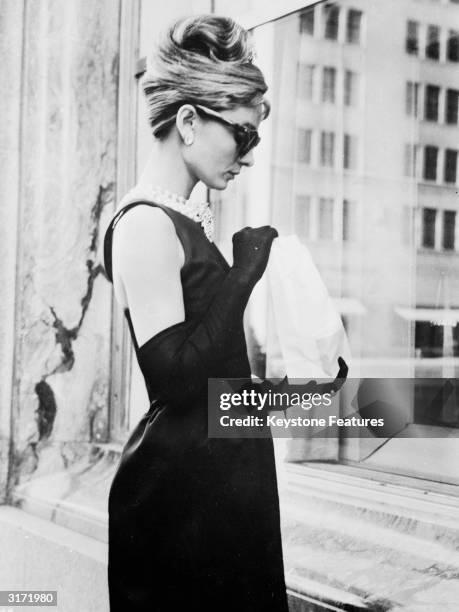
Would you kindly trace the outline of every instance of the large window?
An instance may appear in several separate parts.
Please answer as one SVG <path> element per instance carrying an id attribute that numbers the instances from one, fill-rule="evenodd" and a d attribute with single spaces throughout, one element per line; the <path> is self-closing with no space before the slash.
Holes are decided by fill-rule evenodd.
<path id="1" fill-rule="evenodd" d="M 222 248 L 231 257 L 231 233 L 239 226 L 272 223 L 282 235 L 296 234 L 308 248 L 346 326 L 354 364 L 363 378 L 414 379 L 415 388 L 406 405 L 407 427 L 433 434 L 432 448 L 441 449 L 444 442 L 438 435 L 433 414 L 430 419 L 422 399 L 445 377 L 459 377 L 459 313 L 457 195 L 459 74 L 454 68 L 455 38 L 449 33 L 453 26 L 440 19 L 440 5 L 433 2 L 406 2 L 406 10 L 394 16 L 393 4 L 375 0 L 358 1 L 323 2 L 256 27 L 253 33 L 259 62 L 268 77 L 272 114 L 260 127 L 262 139 L 255 153 L 255 166 L 245 174 L 244 182 L 218 194 Z M 424 462 L 417 448 L 395 438 L 378 441 L 373 439 L 340 440 L 338 445 L 329 444 L 325 456 L 336 461 L 445 482 L 457 482 L 457 477 L 433 456 Z M 262 281 L 246 315 L 258 354 L 263 353 L 269 375 L 282 375 L 277 329 L 273 321 L 267 284 Z M 372 35 L 383 30 L 391 35 Z"/>

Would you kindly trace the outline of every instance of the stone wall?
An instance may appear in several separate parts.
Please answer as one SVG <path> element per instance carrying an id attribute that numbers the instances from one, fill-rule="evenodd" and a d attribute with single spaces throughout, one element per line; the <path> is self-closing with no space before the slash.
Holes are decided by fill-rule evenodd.
<path id="1" fill-rule="evenodd" d="M 0 101 L 0 114 L 5 121 L 0 129 L 3 179 L 0 183 L 0 281 L 7 299 L 0 306 L 0 373 L 2 380 L 0 395 L 0 435 L 2 442 L 0 460 L 8 454 L 9 422 L 13 422 L 9 484 L 11 488 L 32 478 L 65 469 L 88 452 L 91 443 L 108 440 L 111 305 L 112 295 L 101 264 L 103 232 L 112 213 L 116 196 L 116 156 L 119 36 L 119 0 L 30 0 L 26 2 L 2 1 L 0 27 L 0 55 L 6 87 Z M 6 473 L 0 474 L 5 498 Z"/>

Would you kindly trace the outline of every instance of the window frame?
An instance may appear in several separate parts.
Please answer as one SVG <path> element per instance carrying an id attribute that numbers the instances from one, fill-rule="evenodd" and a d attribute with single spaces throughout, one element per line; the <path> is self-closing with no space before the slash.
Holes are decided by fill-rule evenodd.
<path id="1" fill-rule="evenodd" d="M 120 33 L 119 70 L 118 84 L 119 90 L 118 109 L 116 192 L 116 202 L 135 182 L 137 159 L 137 119 L 140 29 L 141 5 L 140 0 L 129 2 L 122 2 L 120 19 L 121 27 Z M 121 445 L 125 443 L 127 435 L 126 412 L 129 408 L 131 380 L 132 348 L 129 330 L 123 310 L 116 300 L 112 297 L 111 360 L 109 401 L 109 420 L 108 429 L 110 442 Z"/>

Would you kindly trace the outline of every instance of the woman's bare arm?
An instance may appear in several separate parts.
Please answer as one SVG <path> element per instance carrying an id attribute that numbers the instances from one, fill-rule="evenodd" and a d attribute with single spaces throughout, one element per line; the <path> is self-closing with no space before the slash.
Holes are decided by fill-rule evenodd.
<path id="1" fill-rule="evenodd" d="M 184 306 L 180 272 L 184 262 L 183 248 L 177 236 L 173 223 L 163 210 L 146 205 L 138 205 L 126 212 L 116 225 L 113 234 L 112 253 L 114 288 L 118 301 L 129 310 L 138 345 L 140 346 L 156 334 L 170 326 L 184 321 Z"/>

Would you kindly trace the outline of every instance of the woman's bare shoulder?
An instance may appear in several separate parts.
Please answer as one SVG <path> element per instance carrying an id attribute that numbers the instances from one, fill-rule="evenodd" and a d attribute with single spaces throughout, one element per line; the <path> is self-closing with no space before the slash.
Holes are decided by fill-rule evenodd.
<path id="1" fill-rule="evenodd" d="M 180 271 L 184 261 L 184 253 L 171 218 L 162 209 L 145 204 L 139 204 L 126 211 L 118 221 L 113 232 L 112 253 L 114 288 L 117 299 L 124 307 L 128 307 L 128 296 L 139 295 L 146 300 L 145 292 L 149 287 L 159 289 L 166 279 L 180 278 Z"/>
<path id="2" fill-rule="evenodd" d="M 181 244 L 176 233 L 174 224 L 170 217 L 161 208 L 144 204 L 138 204 L 127 211 L 123 214 L 114 228 L 113 239 L 113 259 L 122 259 L 121 265 L 127 264 L 131 261 L 138 261 L 144 257 L 151 261 L 151 256 L 176 260 L 176 255 L 183 262 Z"/>

